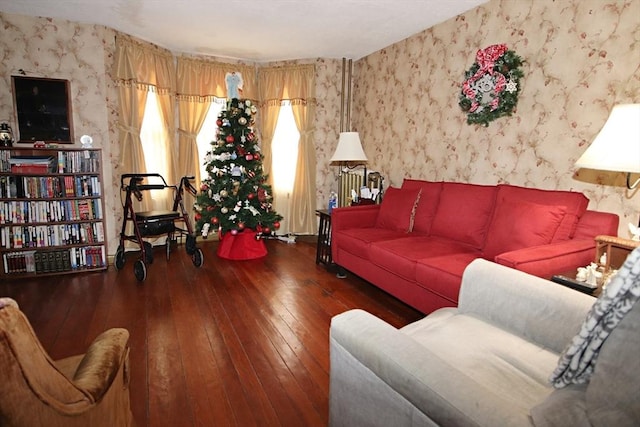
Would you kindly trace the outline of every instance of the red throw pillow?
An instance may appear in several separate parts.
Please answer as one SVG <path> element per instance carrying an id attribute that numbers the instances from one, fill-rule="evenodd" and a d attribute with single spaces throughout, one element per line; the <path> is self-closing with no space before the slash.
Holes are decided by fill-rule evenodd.
<path id="1" fill-rule="evenodd" d="M 566 214 L 563 220 L 550 242 L 565 241 L 573 237 L 579 220 L 587 209 L 589 201 L 584 194 L 572 191 L 550 190 L 545 190 L 515 186 L 501 183 L 498 187 L 498 200 L 524 201 L 525 202 L 554 206 L 564 206 L 566 209 Z"/>
<path id="2" fill-rule="evenodd" d="M 376 222 L 376 227 L 390 229 L 407 232 L 410 232 L 416 205 L 420 191 L 419 189 L 401 189 L 393 187 L 388 187 L 385 192 Z"/>
<path id="3" fill-rule="evenodd" d="M 430 232 L 431 235 L 443 237 L 468 244 L 477 249 L 481 249 L 485 243 L 487 230 L 490 223 L 495 204 L 496 186 L 491 186 L 463 183 L 444 182 Z"/>
<path id="4" fill-rule="evenodd" d="M 487 242 L 483 252 L 489 260 L 502 253 L 527 247 L 549 244 L 566 214 L 566 206 L 551 206 L 519 201 L 502 200 L 498 205 L 488 232 Z"/>

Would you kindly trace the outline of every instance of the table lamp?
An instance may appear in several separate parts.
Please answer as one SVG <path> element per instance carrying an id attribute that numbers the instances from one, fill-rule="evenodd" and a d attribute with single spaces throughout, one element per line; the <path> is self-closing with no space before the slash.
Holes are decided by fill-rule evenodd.
<path id="1" fill-rule="evenodd" d="M 330 161 L 332 163 L 341 163 L 345 164 L 352 163 L 362 163 L 367 162 L 367 158 L 363 150 L 358 132 L 340 132 L 338 145 Z"/>
<path id="2" fill-rule="evenodd" d="M 340 172 L 340 177 L 342 177 L 343 170 L 342 166 L 346 166 L 348 168 L 353 168 L 361 164 L 366 164 L 367 158 L 362 147 L 358 132 L 341 132 L 336 150 L 330 160 L 330 163 L 336 163 L 341 165 Z M 339 191 L 339 198 L 338 205 L 343 207 L 345 201 L 341 191 Z M 364 176 L 366 180 L 366 167 L 365 165 Z"/>

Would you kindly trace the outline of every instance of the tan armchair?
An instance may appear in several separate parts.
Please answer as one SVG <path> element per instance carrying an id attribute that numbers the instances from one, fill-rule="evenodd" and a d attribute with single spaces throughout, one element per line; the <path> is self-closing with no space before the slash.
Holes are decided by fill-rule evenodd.
<path id="1" fill-rule="evenodd" d="M 86 354 L 53 361 L 43 348 L 24 314 L 20 311 L 16 302 L 9 298 L 0 298 L 0 369 L 2 376 L 0 383 L 0 426 L 46 426 L 50 427 L 91 426 L 129 426 L 134 425 L 130 407 L 128 362 L 129 350 L 128 344 L 129 334 L 126 329 L 116 328 L 108 330 L 97 337 L 88 349 Z"/>

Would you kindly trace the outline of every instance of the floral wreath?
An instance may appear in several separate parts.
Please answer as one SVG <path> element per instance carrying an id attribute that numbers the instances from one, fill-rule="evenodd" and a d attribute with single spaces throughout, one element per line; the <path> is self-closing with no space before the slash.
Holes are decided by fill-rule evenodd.
<path id="1" fill-rule="evenodd" d="M 466 73 L 459 99 L 459 105 L 467 114 L 467 123 L 488 126 L 489 122 L 503 116 L 510 116 L 516 107 L 518 94 L 520 89 L 519 83 L 520 79 L 524 75 L 520 68 L 523 63 L 523 59 L 513 51 L 507 49 L 506 44 L 497 44 L 478 51 L 476 55 L 476 61 Z"/>

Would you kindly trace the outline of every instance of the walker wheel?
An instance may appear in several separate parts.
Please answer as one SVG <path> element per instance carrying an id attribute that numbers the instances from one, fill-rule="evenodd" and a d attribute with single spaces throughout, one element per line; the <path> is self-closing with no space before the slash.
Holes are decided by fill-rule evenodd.
<path id="1" fill-rule="evenodd" d="M 143 261 L 139 259 L 135 261 L 134 268 L 134 274 L 137 280 L 140 281 L 144 281 L 146 278 L 146 267 L 144 261 Z"/>
<path id="2" fill-rule="evenodd" d="M 203 254 L 201 249 L 197 248 L 193 254 L 191 255 L 194 266 L 200 268 L 203 264 Z"/>
<path id="3" fill-rule="evenodd" d="M 187 255 L 193 255 L 196 251 L 196 237 L 190 234 L 189 233 L 186 237 L 185 247 Z"/>
<path id="4" fill-rule="evenodd" d="M 151 243 L 144 241 L 146 242 L 143 242 L 145 254 L 145 261 L 150 264 L 153 263 L 153 247 Z"/>
<path id="5" fill-rule="evenodd" d="M 124 267 L 125 263 L 125 253 L 123 248 L 120 244 L 117 249 L 115 254 L 114 265 L 117 270 L 121 270 Z"/>

